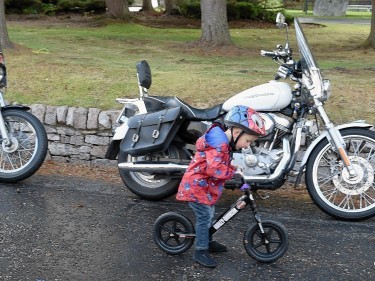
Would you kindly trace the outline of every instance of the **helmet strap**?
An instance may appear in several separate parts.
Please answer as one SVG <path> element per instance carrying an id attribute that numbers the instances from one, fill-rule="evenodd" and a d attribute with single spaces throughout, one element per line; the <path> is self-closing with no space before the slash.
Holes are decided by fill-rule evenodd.
<path id="1" fill-rule="evenodd" d="M 245 134 L 245 131 L 241 131 L 240 133 L 234 141 L 233 130 L 234 127 L 231 127 L 231 139 L 229 144 L 232 150 L 236 150 L 236 145 L 238 141 L 243 134 Z"/>

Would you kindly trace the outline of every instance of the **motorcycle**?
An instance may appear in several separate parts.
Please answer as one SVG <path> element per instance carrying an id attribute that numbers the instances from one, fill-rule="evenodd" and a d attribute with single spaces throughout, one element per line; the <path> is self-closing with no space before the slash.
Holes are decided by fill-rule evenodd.
<path id="1" fill-rule="evenodd" d="M 136 65 L 140 97 L 135 99 L 117 99 L 124 107 L 117 119 L 113 137 L 106 155 L 108 159 L 117 159 L 120 176 L 129 190 L 140 197 L 151 200 L 158 200 L 168 197 L 176 192 L 181 178 L 194 154 L 194 143 L 207 129 L 214 122 L 222 122 L 224 115 L 235 105 L 245 105 L 253 108 L 260 113 L 265 122 L 267 135 L 240 152 L 234 152 L 232 156 L 232 164 L 244 167 L 244 179 L 255 190 L 276 190 L 284 184 L 287 177 L 294 176 L 296 185 L 300 183 L 303 173 L 308 192 L 315 204 L 323 211 L 334 218 L 353 221 L 363 220 L 375 216 L 375 189 L 374 178 L 375 156 L 375 134 L 373 125 L 360 121 L 335 126 L 330 120 L 324 108 L 324 103 L 331 97 L 331 87 L 329 79 L 324 79 L 313 56 L 299 20 L 295 18 L 294 23 L 300 58 L 297 62 L 293 59 L 292 50 L 289 46 L 289 30 L 283 14 L 278 13 L 275 25 L 286 30 L 286 42 L 284 46 L 278 44 L 275 51 L 261 51 L 262 56 L 269 57 L 279 64 L 275 80 L 248 89 L 230 98 L 222 104 L 204 109 L 195 108 L 176 97 L 154 96 L 147 94 L 152 82 L 150 66 L 143 60 Z M 302 151 L 303 143 L 306 147 L 301 162 L 297 165 L 297 152 Z M 296 84 L 292 87 L 288 83 L 278 80 L 287 78 Z M 230 180 L 225 187 L 232 188 Z"/>
<path id="2" fill-rule="evenodd" d="M 7 75 L 4 55 L 0 49 L 0 140 L 0 182 L 14 183 L 25 179 L 33 175 L 40 167 L 45 159 L 48 148 L 48 141 L 46 132 L 42 123 L 33 115 L 27 111 L 31 108 L 21 105 L 7 105 L 4 99 L 4 95 L 7 87 Z"/>

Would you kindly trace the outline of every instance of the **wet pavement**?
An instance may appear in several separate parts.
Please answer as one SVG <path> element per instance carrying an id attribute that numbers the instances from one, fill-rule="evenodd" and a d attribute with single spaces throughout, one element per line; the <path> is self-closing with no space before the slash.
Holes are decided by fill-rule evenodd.
<path id="1" fill-rule="evenodd" d="M 250 258 L 246 253 L 242 243 L 243 235 L 252 219 L 248 210 L 241 213 L 216 234 L 216 239 L 229 247 L 229 252 L 214 255 L 219 265 L 214 269 L 204 268 L 194 263 L 191 257 L 194 249 L 180 255 L 171 256 L 158 249 L 152 239 L 152 226 L 156 218 L 164 212 L 178 210 L 193 218 L 188 206 L 171 198 L 158 202 L 142 201 L 123 188 L 122 184 L 77 177 L 53 175 L 37 175 L 17 184 L 0 184 L 0 280 L 158 280 L 357 280 L 375 280 L 375 218 L 360 222 L 347 222 L 334 220 L 323 213 L 313 204 L 303 191 L 297 196 L 270 192 L 271 199 L 258 201 L 262 218 L 278 220 L 286 226 L 289 236 L 289 248 L 284 257 L 271 264 L 262 264 Z M 228 190 L 216 210 L 220 213 L 237 197 L 238 193 Z"/>

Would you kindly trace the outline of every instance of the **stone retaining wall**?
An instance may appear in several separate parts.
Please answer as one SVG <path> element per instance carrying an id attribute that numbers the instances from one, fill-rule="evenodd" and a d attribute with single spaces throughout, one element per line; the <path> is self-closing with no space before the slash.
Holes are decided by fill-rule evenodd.
<path id="1" fill-rule="evenodd" d="M 48 154 L 46 159 L 55 161 L 97 165 L 112 165 L 115 161 L 111 161 L 104 158 L 109 143 L 112 136 L 112 129 L 120 111 L 116 110 L 103 111 L 97 108 L 70 107 L 66 106 L 47 106 L 40 104 L 30 105 L 32 114 L 36 116 L 44 125 L 47 133 L 49 143 Z"/>

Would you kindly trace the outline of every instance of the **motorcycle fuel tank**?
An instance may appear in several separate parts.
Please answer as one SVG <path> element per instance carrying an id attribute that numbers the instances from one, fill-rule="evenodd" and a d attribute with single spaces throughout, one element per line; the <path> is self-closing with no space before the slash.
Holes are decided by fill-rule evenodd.
<path id="1" fill-rule="evenodd" d="M 232 108 L 237 105 L 242 105 L 250 107 L 258 111 L 277 111 L 284 108 L 288 106 L 293 98 L 292 91 L 289 84 L 285 82 L 271 81 L 270 82 L 253 87 L 241 92 L 227 100 L 223 105 L 223 110 L 228 111 Z"/>

